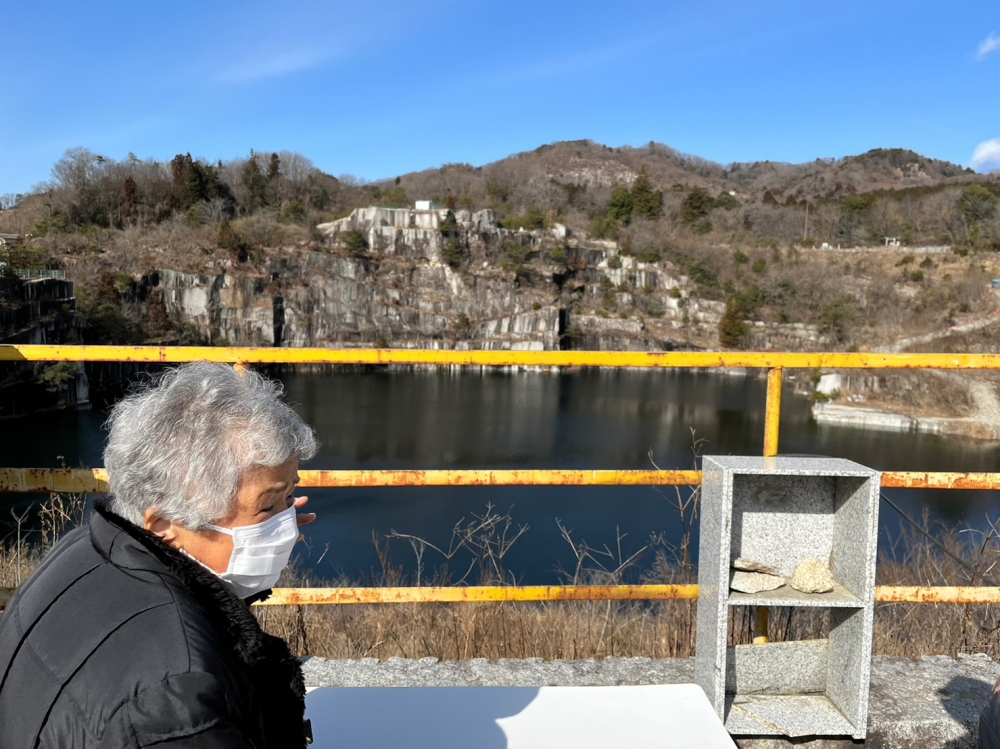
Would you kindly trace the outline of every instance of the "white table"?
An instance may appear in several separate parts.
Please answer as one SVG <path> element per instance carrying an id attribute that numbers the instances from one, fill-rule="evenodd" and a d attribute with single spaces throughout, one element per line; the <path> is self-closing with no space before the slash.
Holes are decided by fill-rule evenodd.
<path id="1" fill-rule="evenodd" d="M 308 693 L 306 716 L 312 721 L 315 749 L 555 749 L 560 747 L 614 749 L 630 747 L 685 749 L 734 748 L 734 744 L 699 686 L 691 684 L 599 687 L 471 687 L 319 688 Z"/>

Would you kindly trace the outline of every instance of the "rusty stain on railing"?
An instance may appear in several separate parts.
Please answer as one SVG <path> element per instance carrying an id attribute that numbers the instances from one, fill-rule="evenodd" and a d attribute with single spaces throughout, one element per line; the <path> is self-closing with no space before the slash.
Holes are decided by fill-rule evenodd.
<path id="1" fill-rule="evenodd" d="M 288 605 L 339 605 L 362 604 L 540 602 L 575 601 L 646 601 L 697 600 L 698 584 L 682 585 L 551 586 L 524 586 L 341 588 L 276 588 L 269 599 L 255 604 L 261 606 Z M 875 601 L 883 603 L 1000 604 L 1000 589 L 991 587 L 875 586 Z"/>
<path id="2" fill-rule="evenodd" d="M 688 470 L 649 471 L 641 470 L 467 470 L 299 470 L 300 488 L 407 487 L 544 486 L 695 486 L 701 483 L 702 471 Z M 79 493 L 104 493 L 108 490 L 106 470 L 100 469 L 0 468 L 0 493 L 33 493 L 56 492 Z M 976 473 L 887 471 L 882 473 L 882 488 L 975 490 L 1000 490 L 1000 473 Z"/>
<path id="3" fill-rule="evenodd" d="M 606 601 L 672 600 L 696 600 L 698 592 L 698 585 L 621 585 L 617 586 L 472 586 L 357 588 L 293 588 L 275 589 L 269 599 L 257 605 L 286 605 L 436 603 L 544 602 L 601 600 Z"/>
<path id="4" fill-rule="evenodd" d="M 299 470 L 300 488 L 502 486 L 647 486 L 696 485 L 701 482 L 701 471 L 593 470 L 471 470 Z M 0 468 L 0 492 L 72 492 L 103 493 L 107 491 L 107 473 L 102 469 Z"/>
<path id="5" fill-rule="evenodd" d="M 697 600 L 698 585 L 683 585 L 565 586 L 395 587 L 377 588 L 276 588 L 267 601 L 257 602 L 256 606 L 312 605 L 465 603 L 602 601 L 638 601 Z M 876 586 L 875 599 L 879 603 L 1000 604 L 1000 589 L 989 587 L 954 587 Z M 0 609 L 4 608 L 14 593 L 14 588 L 0 588 Z"/>
<path id="6" fill-rule="evenodd" d="M 570 367 L 698 368 L 762 368 L 768 370 L 764 444 L 764 456 L 778 454 L 783 369 L 1000 369 L 1000 355 L 977 354 L 788 353 L 777 352 L 440 351 L 395 349 L 322 349 L 131 346 L 64 346 L 0 344 L 0 362 L 71 361 L 90 362 L 115 361 L 145 363 L 224 362 L 241 367 L 257 364 L 342 365 L 410 365 L 555 368 Z M 598 600 L 696 600 L 697 585 L 637 585 L 633 586 L 517 586 L 378 588 L 278 588 L 264 605 L 300 605 L 386 603 L 532 602 Z M 628 486 L 699 485 L 701 471 L 597 470 L 301 470 L 301 488 L 493 486 Z M 106 493 L 107 473 L 101 469 L 0 468 L 0 492 L 47 492 Z M 883 471 L 882 486 L 886 488 L 1000 490 L 1000 473 Z M 1000 588 L 878 586 L 874 597 L 885 603 L 1000 603 Z M 0 588 L 0 610 L 7 604 L 13 589 Z"/>
<path id="7" fill-rule="evenodd" d="M 0 344 L 0 361 L 121 361 L 141 363 L 180 363 L 194 361 L 252 364 L 442 365 L 451 366 L 695 368 L 765 368 L 805 369 L 826 368 L 889 369 L 1000 369 L 1000 354 L 832 353 L 754 352 L 663 352 L 430 350 L 414 349 L 349 349 L 258 347 L 99 346 Z"/>
<path id="8" fill-rule="evenodd" d="M 701 480 L 701 471 L 585 470 L 471 470 L 299 470 L 300 488 L 401 487 L 494 486 L 620 486 L 697 485 Z M 0 468 L 0 493 L 72 492 L 103 493 L 107 491 L 107 473 L 102 469 Z"/>
<path id="9" fill-rule="evenodd" d="M 954 472 L 936 472 L 888 471 L 882 473 L 882 479 L 881 483 L 883 488 L 942 489 L 955 490 L 1000 490 L 1000 473 L 994 473 L 972 472 L 968 473 Z"/>

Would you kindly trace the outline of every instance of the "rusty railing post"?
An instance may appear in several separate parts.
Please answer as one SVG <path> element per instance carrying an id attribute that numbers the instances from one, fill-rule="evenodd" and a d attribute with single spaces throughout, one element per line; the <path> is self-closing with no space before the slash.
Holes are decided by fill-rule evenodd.
<path id="1" fill-rule="evenodd" d="M 767 394 L 765 414 L 764 457 L 772 457 L 778 454 L 783 376 L 783 368 L 777 367 L 769 370 L 767 376 Z M 756 609 L 756 623 L 753 640 L 753 644 L 766 644 L 768 640 L 769 608 L 759 605 Z"/>
<path id="2" fill-rule="evenodd" d="M 763 453 L 765 457 L 777 456 L 778 452 L 783 374 L 783 368 L 777 367 L 769 370 L 767 377 L 767 393 L 765 421 L 764 449 Z"/>

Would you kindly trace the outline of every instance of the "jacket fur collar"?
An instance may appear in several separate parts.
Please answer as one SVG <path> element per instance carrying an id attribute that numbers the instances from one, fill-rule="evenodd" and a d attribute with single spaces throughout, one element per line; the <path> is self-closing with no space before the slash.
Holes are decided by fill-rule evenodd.
<path id="1" fill-rule="evenodd" d="M 246 600 L 241 599 L 213 573 L 146 530 L 111 512 L 103 500 L 93 504 L 97 515 L 91 519 L 91 538 L 98 551 L 110 562 L 119 566 L 152 570 L 162 573 L 164 568 L 187 588 L 204 610 L 212 623 L 225 637 L 238 659 L 245 664 L 252 680 L 260 709 L 267 747 L 305 746 L 307 728 L 303 724 L 305 691 L 300 662 L 290 651 L 284 640 L 263 632 L 248 604 L 271 595 L 268 591 Z M 122 532 L 128 537 L 124 542 L 120 537 Z"/>

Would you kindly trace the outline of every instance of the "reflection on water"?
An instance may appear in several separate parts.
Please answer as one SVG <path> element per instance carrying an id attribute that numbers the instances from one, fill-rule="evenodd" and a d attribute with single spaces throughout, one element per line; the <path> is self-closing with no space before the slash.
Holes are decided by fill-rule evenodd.
<path id="1" fill-rule="evenodd" d="M 560 374 L 432 371 L 408 373 L 348 372 L 284 376 L 289 399 L 318 433 L 322 450 L 309 468 L 649 468 L 649 453 L 661 468 L 692 468 L 694 438 L 703 454 L 761 454 L 763 442 L 765 386 L 762 380 L 687 372 L 585 371 Z M 355 577 L 378 565 L 371 534 L 395 530 L 446 545 L 455 522 L 483 511 L 487 501 L 531 528 L 505 559 L 508 567 L 522 583 L 558 581 L 557 566 L 572 567 L 571 549 L 559 535 L 556 518 L 591 545 L 615 547 L 618 532 L 626 534 L 623 550 L 626 554 L 643 546 L 654 532 L 675 544 L 680 538 L 673 488 L 501 488 L 313 489 L 309 497 L 320 518 L 309 530 L 311 549 L 299 553 L 302 561 L 326 575 L 340 569 Z M 785 393 L 780 448 L 783 454 L 817 454 L 848 458 L 882 470 L 994 471 L 1000 457 L 996 444 L 942 439 L 931 435 L 867 432 L 840 427 L 820 427 L 811 421 L 806 399 Z M 100 465 L 102 413 L 44 414 L 29 420 L 0 422 L 0 461 L 11 466 L 54 466 L 61 454 L 69 465 Z M 925 506 L 933 518 L 982 528 L 997 498 L 995 492 L 895 491 L 892 496 L 918 517 Z M 883 504 L 882 530 L 898 528 L 898 518 Z M 412 563 L 412 550 L 398 543 L 393 556 L 399 563 Z"/>

